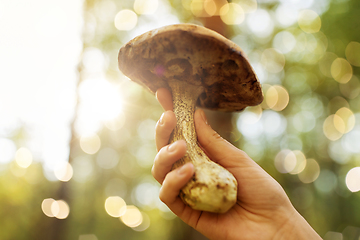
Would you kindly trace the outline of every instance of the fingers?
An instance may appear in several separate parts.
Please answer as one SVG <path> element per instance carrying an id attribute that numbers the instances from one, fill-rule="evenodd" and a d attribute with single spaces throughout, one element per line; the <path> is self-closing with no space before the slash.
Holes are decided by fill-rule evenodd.
<path id="1" fill-rule="evenodd" d="M 165 178 L 166 174 L 168 174 L 171 170 L 173 164 L 178 160 L 185 155 L 186 151 L 186 142 L 183 140 L 179 140 L 165 147 L 161 148 L 161 149 L 156 156 L 154 162 L 152 169 L 152 174 L 155 179 L 161 184 L 162 184 Z"/>
<path id="2" fill-rule="evenodd" d="M 173 107 L 172 96 L 170 92 L 170 91 L 165 88 L 159 88 L 156 92 L 156 97 L 159 102 L 165 111 L 172 110 L 173 110 Z"/>
<path id="3" fill-rule="evenodd" d="M 182 201 L 179 196 L 180 191 L 186 184 L 194 174 L 194 167 L 192 163 L 188 163 L 184 165 L 167 174 L 165 179 L 160 190 L 159 196 L 160 200 L 166 204 L 175 214 L 181 216 L 185 208 L 189 208 Z"/>
<path id="4" fill-rule="evenodd" d="M 198 136 L 198 140 L 200 144 L 204 150 L 209 156 L 213 161 L 217 162 L 225 167 L 232 167 L 234 163 L 237 164 L 249 164 L 253 166 L 254 162 L 249 158 L 247 154 L 234 146 L 223 138 L 207 124 L 206 116 L 203 110 L 199 109 L 195 113 L 194 118 L 195 122 L 195 126 Z M 242 159 L 244 161 L 238 161 Z"/>
<path id="5" fill-rule="evenodd" d="M 155 139 L 157 151 L 158 151 L 163 147 L 169 143 L 169 139 L 172 132 L 176 125 L 176 119 L 175 115 L 172 111 L 168 110 L 169 111 L 164 112 L 157 123 L 155 129 Z"/>

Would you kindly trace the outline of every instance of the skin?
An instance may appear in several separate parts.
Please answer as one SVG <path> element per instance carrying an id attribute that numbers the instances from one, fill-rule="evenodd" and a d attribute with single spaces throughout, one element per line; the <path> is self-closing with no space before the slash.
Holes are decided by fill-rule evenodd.
<path id="1" fill-rule="evenodd" d="M 162 88 L 157 91 L 156 96 L 165 111 L 156 125 L 156 145 L 158 152 L 155 158 L 152 173 L 155 179 L 162 185 L 159 196 L 162 201 L 183 221 L 210 239 L 223 240 L 235 239 L 239 240 L 256 239 L 293 239 L 316 240 L 321 238 L 295 209 L 280 184 L 267 173 L 244 152 L 232 145 L 217 134 L 207 123 L 204 112 L 200 109 L 196 110 L 194 118 L 199 143 L 204 151 L 211 159 L 224 167 L 234 175 L 238 183 L 238 191 L 237 202 L 234 207 L 224 214 L 211 213 L 194 210 L 183 203 L 179 196 L 180 190 L 194 174 L 194 167 L 191 162 L 171 171 L 172 165 L 186 153 L 186 144 L 184 140 L 179 140 L 169 145 L 169 138 L 176 124 L 176 119 L 172 109 L 172 98 L 169 91 Z"/>

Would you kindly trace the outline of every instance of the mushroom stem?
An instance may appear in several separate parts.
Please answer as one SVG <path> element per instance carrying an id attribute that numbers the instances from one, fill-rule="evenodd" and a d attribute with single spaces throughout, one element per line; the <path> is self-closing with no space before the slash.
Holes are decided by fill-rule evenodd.
<path id="1" fill-rule="evenodd" d="M 174 169 L 188 162 L 192 162 L 195 168 L 195 173 L 193 177 L 181 191 L 180 196 L 185 203 L 194 209 L 204 211 L 223 213 L 227 211 L 236 203 L 237 195 L 237 182 L 233 175 L 224 168 L 210 160 L 200 147 L 197 140 L 197 135 L 195 130 L 194 119 L 195 105 L 198 98 L 203 89 L 203 87 L 190 84 L 174 80 L 168 82 L 172 92 L 174 111 L 177 120 L 177 124 L 171 137 L 170 143 L 183 139 L 187 142 L 187 151 L 184 157 L 177 161 L 173 166 Z"/>

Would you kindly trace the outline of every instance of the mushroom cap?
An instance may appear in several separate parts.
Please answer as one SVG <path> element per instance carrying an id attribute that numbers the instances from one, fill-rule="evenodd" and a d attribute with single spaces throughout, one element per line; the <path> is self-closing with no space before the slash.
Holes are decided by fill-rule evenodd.
<path id="1" fill-rule="evenodd" d="M 261 88 L 257 77 L 241 49 L 239 46 L 212 30 L 200 26 L 189 24 L 177 24 L 167 26 L 147 32 L 131 40 L 120 49 L 118 58 L 119 68 L 122 72 L 132 80 L 147 88 L 154 94 L 158 88 L 167 88 L 171 91 L 167 81 L 172 80 L 183 81 L 195 86 L 203 87 L 203 91 L 196 102 L 199 107 L 215 110 L 228 111 L 239 111 L 248 106 L 254 106 L 260 104 L 263 99 Z"/>

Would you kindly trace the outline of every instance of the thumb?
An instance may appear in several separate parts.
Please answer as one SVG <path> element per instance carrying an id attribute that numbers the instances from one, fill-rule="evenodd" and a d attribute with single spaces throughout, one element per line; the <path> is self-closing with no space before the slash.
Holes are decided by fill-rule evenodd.
<path id="1" fill-rule="evenodd" d="M 197 109 L 194 116 L 195 126 L 198 137 L 198 141 L 202 147 L 209 156 L 210 159 L 214 161 L 227 168 L 241 165 L 244 166 L 253 166 L 255 163 L 246 153 L 239 149 L 234 146 L 226 140 L 221 137 L 217 132 L 213 130 L 207 122 L 205 114 L 203 110 Z"/>

